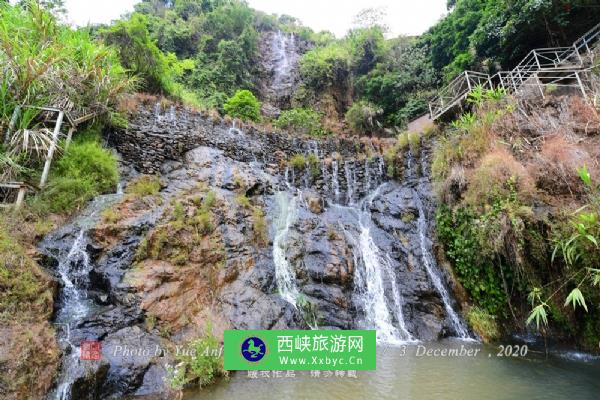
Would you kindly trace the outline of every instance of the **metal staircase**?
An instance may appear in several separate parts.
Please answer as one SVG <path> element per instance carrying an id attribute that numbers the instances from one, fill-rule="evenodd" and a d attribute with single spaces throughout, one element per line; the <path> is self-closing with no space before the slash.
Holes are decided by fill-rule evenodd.
<path id="1" fill-rule="evenodd" d="M 595 61 L 595 49 L 600 43 L 600 22 L 574 42 L 572 46 L 566 47 L 545 48 L 535 49 L 529 52 L 515 68 L 509 71 L 502 71 L 490 76 L 488 74 L 471 71 L 465 71 L 438 92 L 438 95 L 431 99 L 429 103 L 430 116 L 435 121 L 450 111 L 463 105 L 470 92 L 477 86 L 481 86 L 485 88 L 501 88 L 511 94 L 525 97 L 539 95 L 543 97 L 548 89 L 569 88 L 579 91 L 586 100 L 595 105 L 600 105 L 600 95 L 596 89 L 591 70 Z"/>

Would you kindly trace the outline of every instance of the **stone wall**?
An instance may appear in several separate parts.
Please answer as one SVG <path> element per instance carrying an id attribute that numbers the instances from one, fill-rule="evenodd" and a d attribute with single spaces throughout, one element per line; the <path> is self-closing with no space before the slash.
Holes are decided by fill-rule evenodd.
<path id="1" fill-rule="evenodd" d="M 345 138 L 333 137 L 316 140 L 308 138 L 299 138 L 282 132 L 260 131 L 253 127 L 241 129 L 226 125 L 222 119 L 212 119 L 203 114 L 179 108 L 173 108 L 164 114 L 147 108 L 140 108 L 126 130 L 112 132 L 107 135 L 108 142 L 117 149 L 126 164 L 131 164 L 139 173 L 154 174 L 159 173 L 161 165 L 168 160 L 180 160 L 187 151 L 199 146 L 206 146 L 220 149 L 230 158 L 245 162 L 259 161 L 269 164 L 282 165 L 295 154 L 301 153 L 317 152 L 322 159 L 330 157 L 355 158 L 358 153 L 372 153 L 375 149 L 366 149 L 367 144 Z"/>

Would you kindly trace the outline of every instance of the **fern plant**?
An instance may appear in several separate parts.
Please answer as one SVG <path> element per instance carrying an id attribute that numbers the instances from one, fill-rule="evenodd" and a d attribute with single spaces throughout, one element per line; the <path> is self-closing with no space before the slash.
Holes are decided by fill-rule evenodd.
<path id="1" fill-rule="evenodd" d="M 538 330 L 541 323 L 548 325 L 546 312 L 548 301 L 564 287 L 574 284 L 564 303 L 565 308 L 570 305 L 575 309 L 581 306 L 587 313 L 588 309 L 584 294 L 581 289 L 586 283 L 595 286 L 600 285 L 600 270 L 597 266 L 600 261 L 600 223 L 599 219 L 600 211 L 600 185 L 595 185 L 588 170 L 585 166 L 576 170 L 587 191 L 587 203 L 573 213 L 570 223 L 572 232 L 569 237 L 556 239 L 552 259 L 553 263 L 559 254 L 570 273 L 568 279 L 543 302 L 541 295 L 541 289 L 535 288 L 530 294 L 529 299 L 532 306 L 532 310 L 527 320 L 527 325 L 535 320 Z"/>

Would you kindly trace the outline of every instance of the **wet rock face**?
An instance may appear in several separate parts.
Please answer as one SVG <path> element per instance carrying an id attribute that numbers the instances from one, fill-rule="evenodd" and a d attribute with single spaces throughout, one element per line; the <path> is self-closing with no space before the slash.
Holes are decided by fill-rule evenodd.
<path id="1" fill-rule="evenodd" d="M 262 74 L 259 92 L 266 105 L 263 109 L 268 116 L 275 117 L 279 114 L 280 110 L 291 108 L 291 100 L 299 82 L 299 60 L 302 54 L 309 50 L 309 44 L 294 34 L 277 31 L 263 33 L 259 45 L 261 56 L 260 62 Z"/>
<path id="2" fill-rule="evenodd" d="M 146 373 L 151 367 L 164 365 L 165 360 L 154 356 L 132 358 L 131 354 L 117 349 L 136 351 L 141 347 L 157 346 L 161 341 L 158 335 L 146 331 L 144 327 L 144 314 L 138 298 L 133 295 L 130 287 L 124 280 L 125 274 L 131 269 L 135 252 L 143 233 L 153 225 L 161 212 L 160 207 L 146 208 L 123 223 L 108 229 L 99 224 L 102 211 L 119 200 L 115 195 L 99 196 L 78 218 L 71 223 L 50 234 L 39 246 L 47 261 L 46 267 L 62 284 L 57 304 L 56 321 L 60 346 L 63 351 L 63 363 L 55 393 L 73 399 L 98 399 L 121 398 L 135 393 L 143 383 L 165 390 L 164 381 L 154 371 L 154 375 L 146 377 Z M 83 341 L 99 341 L 102 351 L 102 359 L 97 361 L 80 360 L 78 348 Z"/>
<path id="3" fill-rule="evenodd" d="M 321 142 L 298 140 L 284 135 L 229 130 L 224 125 L 215 125 L 197 115 L 166 121 L 144 111 L 120 139 L 112 138 L 128 167 L 161 174 L 161 194 L 140 199 L 127 198 L 103 204 L 102 197 L 71 224 L 50 235 L 40 247 L 48 260 L 47 266 L 63 284 L 56 322 L 70 325 L 59 334 L 64 351 L 63 370 L 56 390 L 70 392 L 73 398 L 120 398 L 133 395 L 160 395 L 166 393 L 166 365 L 175 362 L 171 355 L 162 353 L 139 357 L 118 353 L 126 346 L 151 349 L 185 343 L 202 335 L 209 321 L 218 336 L 223 329 L 300 329 L 315 327 L 338 329 L 390 327 L 391 331 L 407 331 L 413 339 L 430 340 L 455 334 L 444 303 L 424 265 L 423 248 L 431 247 L 429 240 L 434 211 L 427 178 L 427 150 L 421 152 L 425 157 L 407 160 L 407 177 L 401 182 L 388 181 L 382 156 L 364 157 L 365 146 L 330 138 Z M 83 340 L 99 340 L 104 348 L 102 360 L 84 365 L 77 358 L 77 349 L 71 346 Z M 286 169 L 281 162 L 291 154 L 315 155 L 320 162 Z M 115 223 L 100 222 L 101 211 L 117 201 L 122 218 Z M 282 287 L 282 268 L 290 274 L 291 287 Z M 67 280 L 76 288 L 80 296 L 73 296 Z M 384 321 L 375 310 L 384 307 Z M 290 200 L 284 209 L 281 198 Z M 416 173 L 415 163 L 423 173 Z"/>

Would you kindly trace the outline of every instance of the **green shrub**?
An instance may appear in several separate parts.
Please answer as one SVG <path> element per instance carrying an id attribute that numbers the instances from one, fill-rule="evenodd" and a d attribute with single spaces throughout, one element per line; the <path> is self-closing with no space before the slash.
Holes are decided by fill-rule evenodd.
<path id="1" fill-rule="evenodd" d="M 467 320 L 472 328 L 481 338 L 485 343 L 498 339 L 500 335 L 498 325 L 494 316 L 491 315 L 484 310 L 478 307 L 472 307 L 467 314 Z"/>
<path id="2" fill-rule="evenodd" d="M 321 173 L 320 167 L 320 163 L 319 159 L 317 155 L 313 153 L 310 153 L 307 158 L 307 161 L 309 165 L 310 173 L 313 178 L 317 178 Z"/>
<path id="3" fill-rule="evenodd" d="M 126 193 L 141 197 L 155 194 L 159 192 L 161 188 L 160 180 L 158 176 L 152 175 L 143 175 L 136 178 L 130 182 L 125 191 Z"/>
<path id="4" fill-rule="evenodd" d="M 414 132 L 408 132 L 407 136 L 410 147 L 411 150 L 414 155 L 418 155 L 420 152 L 420 146 L 421 144 L 420 139 L 421 141 L 420 135 Z"/>
<path id="5" fill-rule="evenodd" d="M 313 110 L 312 109 L 298 108 L 283 111 L 275 122 L 275 126 L 281 129 L 287 129 L 292 130 L 301 134 L 307 134 L 313 136 L 321 136 L 325 134 L 325 131 L 321 123 L 321 115 Z"/>
<path id="6" fill-rule="evenodd" d="M 224 105 L 224 109 L 225 113 L 233 117 L 239 118 L 245 121 L 251 120 L 252 121 L 260 121 L 260 115 L 261 103 L 256 98 L 253 93 L 248 90 L 239 90 L 230 98 L 227 101 Z"/>
<path id="7" fill-rule="evenodd" d="M 47 188 L 37 197 L 32 199 L 32 205 L 35 210 L 42 213 L 52 212 L 61 213 L 66 213 L 82 207 L 85 203 L 98 195 L 115 191 L 119 178 L 117 160 L 113 153 L 105 149 L 96 141 L 88 140 L 81 142 L 74 142 L 64 156 L 56 161 L 55 168 L 52 172 Z"/>
<path id="8" fill-rule="evenodd" d="M 75 142 L 71 145 L 66 153 L 56 162 L 55 173 L 58 176 L 93 181 L 95 189 L 99 193 L 107 193 L 115 190 L 119 177 L 117 159 L 113 153 L 102 147 L 97 141 L 87 141 L 83 142 Z"/>
<path id="9" fill-rule="evenodd" d="M 175 85 L 175 69 L 170 66 L 172 60 L 160 50 L 152 38 L 148 29 L 149 22 L 146 17 L 135 12 L 129 20 L 121 20 L 111 27 L 101 31 L 101 35 L 106 43 L 115 47 L 119 52 L 119 57 L 124 67 L 142 79 L 142 88 L 148 92 L 157 93 L 173 93 Z"/>
<path id="10" fill-rule="evenodd" d="M 348 76 L 350 72 L 350 55 L 346 47 L 339 43 L 333 43 L 325 47 L 316 47 L 304 55 L 300 61 L 300 72 L 304 82 L 315 91 L 321 89 L 341 83 L 339 81 Z"/>
<path id="11" fill-rule="evenodd" d="M 306 164 L 306 157 L 302 154 L 295 154 L 289 161 L 289 165 L 296 169 L 304 169 Z"/>
<path id="12" fill-rule="evenodd" d="M 192 223 L 197 227 L 199 233 L 204 235 L 208 235 L 214 231 L 214 227 L 212 223 L 212 218 L 210 212 L 205 210 L 199 209 Z"/>
<path id="13" fill-rule="evenodd" d="M 44 310 L 45 306 L 52 304 L 52 299 L 48 283 L 44 281 L 43 275 L 34 261 L 27 254 L 22 246 L 4 228 L 5 224 L 0 215 L 0 289 L 0 321 L 7 319 L 11 321 L 24 317 L 31 311 L 38 311 L 44 315 L 51 310 Z"/>
<path id="14" fill-rule="evenodd" d="M 504 313 L 507 300 L 502 285 L 502 280 L 497 267 L 489 257 L 482 256 L 483 250 L 481 246 L 482 241 L 478 228 L 478 221 L 474 213 L 468 209 L 460 209 L 453 211 L 444 205 L 438 209 L 436 222 L 438 237 L 443 244 L 447 255 L 452 263 L 460 281 L 478 306 L 489 314 L 498 315 Z M 505 268 L 503 265 L 498 268 Z"/>
<path id="15" fill-rule="evenodd" d="M 237 196 L 236 197 L 236 202 L 243 208 L 250 208 L 251 206 L 250 200 L 245 194 L 241 194 Z"/>
<path id="16" fill-rule="evenodd" d="M 381 108 L 371 103 L 364 101 L 358 101 L 352 105 L 345 115 L 345 119 L 351 129 L 357 133 L 361 134 L 375 131 L 380 129 L 382 125 L 378 118 L 382 115 L 383 111 Z"/>
<path id="17" fill-rule="evenodd" d="M 203 387 L 214 382 L 216 378 L 227 375 L 223 367 L 223 361 L 220 351 L 221 345 L 213 335 L 209 325 L 203 337 L 197 339 L 189 344 L 189 350 L 177 356 L 177 367 L 169 370 L 169 380 L 170 384 L 173 389 L 180 389 L 191 384 Z"/>

